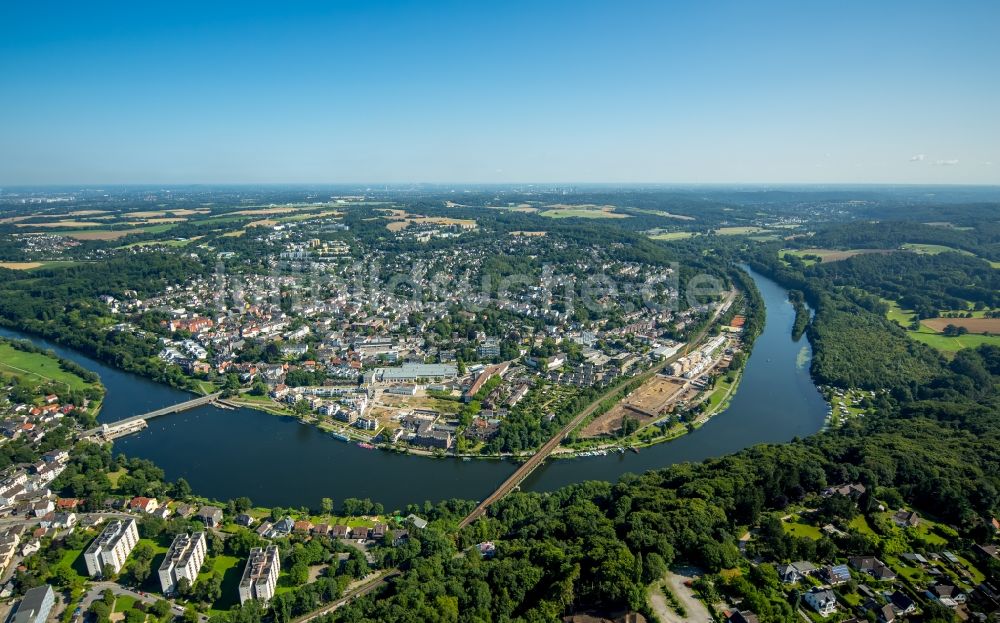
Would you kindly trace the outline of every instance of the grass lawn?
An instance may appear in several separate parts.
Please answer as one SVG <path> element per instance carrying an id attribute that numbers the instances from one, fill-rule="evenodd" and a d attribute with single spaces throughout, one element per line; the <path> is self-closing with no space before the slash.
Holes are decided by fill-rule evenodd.
<path id="1" fill-rule="evenodd" d="M 89 580 L 85 561 L 82 554 L 83 548 L 79 549 L 65 551 L 62 557 L 55 566 L 69 569 L 73 577 L 73 585 L 81 586 Z"/>
<path id="2" fill-rule="evenodd" d="M 121 595 L 117 597 L 114 605 L 113 612 L 123 612 L 133 607 L 136 601 L 136 598 L 126 595 Z"/>
<path id="3" fill-rule="evenodd" d="M 887 557 L 886 563 L 900 576 L 905 578 L 912 586 L 919 586 L 925 584 L 929 577 L 924 571 L 918 568 L 906 566 L 895 559 Z"/>
<path id="4" fill-rule="evenodd" d="M 117 489 L 119 480 L 123 476 L 127 473 L 126 469 L 122 468 L 113 472 L 108 472 L 107 475 L 113 489 Z"/>
<path id="5" fill-rule="evenodd" d="M 957 556 L 962 565 L 969 571 L 973 579 L 973 583 L 976 585 L 980 584 L 985 581 L 985 575 L 967 559 L 961 556 Z"/>
<path id="6" fill-rule="evenodd" d="M 207 381 L 198 381 L 196 385 L 199 392 L 200 392 L 204 395 L 207 395 L 213 393 L 218 389 L 215 384 Z"/>
<path id="7" fill-rule="evenodd" d="M 923 540 L 932 545 L 948 545 L 948 540 L 939 534 L 937 524 L 925 519 L 922 519 L 915 529 Z"/>
<path id="8" fill-rule="evenodd" d="M 714 413 L 726 399 L 730 397 L 730 392 L 732 384 L 726 380 L 726 376 L 722 375 L 718 380 L 712 393 L 708 399 L 707 403 L 706 412 L 710 413 Z"/>
<path id="9" fill-rule="evenodd" d="M 861 603 L 861 596 L 857 593 L 853 593 L 841 592 L 840 596 L 843 600 L 847 604 L 852 607 L 858 607 Z"/>
<path id="10" fill-rule="evenodd" d="M 222 574 L 221 598 L 213 604 L 209 612 L 210 616 L 226 612 L 234 605 L 239 604 L 238 587 L 242 573 L 244 561 L 233 556 L 222 555 L 210 558 L 208 568 L 199 574 L 198 580 L 201 581 L 209 577 L 214 573 Z"/>
<path id="11" fill-rule="evenodd" d="M 0 342 L 0 370 L 15 375 L 45 381 L 53 381 L 67 385 L 74 390 L 83 390 L 91 385 L 78 376 L 62 369 L 57 360 L 44 354 L 24 352 L 17 349 L 7 343 Z"/>
<path id="12" fill-rule="evenodd" d="M 268 405 L 279 406 L 276 402 L 267 395 L 259 396 L 254 395 L 248 392 L 244 392 L 233 398 L 231 400 L 235 402 L 242 402 Z M 212 393 L 210 390 L 208 393 Z"/>
<path id="13" fill-rule="evenodd" d="M 785 522 L 783 524 L 785 532 L 794 536 L 808 538 L 815 540 L 819 540 L 821 537 L 820 529 L 814 526 L 793 522 Z"/>
<path id="14" fill-rule="evenodd" d="M 310 516 L 305 518 L 314 524 L 325 523 L 329 525 L 346 525 L 350 527 L 364 527 L 373 528 L 376 522 L 358 517 L 348 517 L 329 515 L 324 516 Z"/>
<path id="15" fill-rule="evenodd" d="M 873 536 L 875 536 L 874 532 L 863 515 L 858 515 L 849 522 L 848 527 L 853 529 L 862 534 Z"/>

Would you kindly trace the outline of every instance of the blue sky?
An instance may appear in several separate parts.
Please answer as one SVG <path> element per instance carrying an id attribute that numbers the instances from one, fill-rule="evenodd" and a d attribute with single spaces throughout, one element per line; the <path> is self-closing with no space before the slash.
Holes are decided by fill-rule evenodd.
<path id="1" fill-rule="evenodd" d="M 0 184 L 250 182 L 821 182 L 1000 183 L 1000 2 L 843 1 L 832 2 L 428 2 L 4 2 L 0 10 Z"/>

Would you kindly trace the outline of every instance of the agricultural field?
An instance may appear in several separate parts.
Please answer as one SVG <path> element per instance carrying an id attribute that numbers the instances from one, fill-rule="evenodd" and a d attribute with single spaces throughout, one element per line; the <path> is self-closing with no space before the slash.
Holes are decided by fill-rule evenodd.
<path id="1" fill-rule="evenodd" d="M 59 220 L 60 221 L 36 223 L 21 223 L 16 226 L 20 228 L 50 228 L 54 229 L 61 228 L 67 228 L 74 229 L 92 227 L 100 227 L 106 224 L 94 221 Z"/>
<path id="2" fill-rule="evenodd" d="M 649 237 L 654 240 L 672 241 L 688 239 L 694 236 L 695 232 L 679 231 L 674 232 L 664 232 L 653 234 Z"/>
<path id="3" fill-rule="evenodd" d="M 650 209 L 630 208 L 630 210 L 640 213 L 686 221 L 692 221 L 696 220 L 694 217 L 685 215 L 675 214 L 667 211 Z"/>
<path id="4" fill-rule="evenodd" d="M 946 252 L 953 252 L 965 255 L 972 256 L 973 254 L 967 251 L 943 245 L 916 243 L 906 243 L 900 246 L 902 249 L 912 251 L 921 254 L 926 254 L 935 255 Z"/>
<path id="5" fill-rule="evenodd" d="M 885 301 L 890 305 L 886 317 L 906 329 L 909 337 L 926 344 L 948 356 L 952 356 L 958 351 L 965 348 L 974 348 L 984 344 L 1000 346 L 1000 335 L 993 334 L 989 335 L 970 333 L 958 336 L 946 336 L 933 327 L 940 325 L 941 330 L 949 324 L 957 326 L 964 322 L 981 321 L 997 322 L 997 319 L 971 318 L 973 319 L 939 318 L 922 320 L 918 330 L 910 329 L 914 316 L 913 311 L 901 309 L 895 302 Z"/>
<path id="6" fill-rule="evenodd" d="M 942 253 L 949 252 L 957 253 L 971 257 L 979 257 L 974 254 L 965 250 L 943 245 L 915 243 L 904 243 L 901 248 L 917 253 L 935 255 Z M 995 261 L 985 260 L 994 268 L 1000 268 L 1000 262 Z"/>
<path id="7" fill-rule="evenodd" d="M 788 249 L 779 251 L 779 256 L 792 255 L 801 258 L 807 266 L 816 263 L 816 260 L 806 256 L 815 256 L 819 258 L 819 261 L 824 263 L 844 260 L 854 256 L 869 253 L 888 253 L 892 252 L 891 250 L 877 249 L 855 249 L 841 250 L 817 248 L 811 248 L 807 249 Z"/>
<path id="8" fill-rule="evenodd" d="M 448 217 L 430 217 L 408 213 L 407 211 L 398 209 L 385 209 L 386 214 L 381 217 L 391 222 L 386 224 L 386 228 L 392 232 L 398 232 L 404 230 L 412 224 L 419 225 L 457 226 L 463 229 L 475 229 L 477 225 L 476 221 L 471 219 L 460 219 Z"/>
<path id="9" fill-rule="evenodd" d="M 941 332 L 949 325 L 964 328 L 970 333 L 977 334 L 1000 334 L 1000 318 L 952 318 L 941 317 L 922 320 L 921 324 L 928 327 L 937 332 Z"/>
<path id="10" fill-rule="evenodd" d="M 142 241 L 128 244 L 117 248 L 121 249 L 137 248 L 155 246 L 178 247 L 186 246 L 204 237 L 202 236 L 195 236 L 190 238 L 169 239 L 163 240 Z"/>
<path id="11" fill-rule="evenodd" d="M 713 232 L 717 235 L 728 236 L 759 234 L 767 234 L 772 233 L 771 231 L 761 227 L 751 226 L 733 226 L 729 227 L 720 227 Z"/>
<path id="12" fill-rule="evenodd" d="M 551 218 L 579 218 L 602 219 L 615 219 L 630 218 L 628 214 L 617 212 L 615 206 L 607 205 L 600 206 L 592 204 L 580 204 L 576 205 L 566 204 L 549 204 L 539 215 Z"/>
<path id="13" fill-rule="evenodd" d="M 78 262 L 70 260 L 54 260 L 50 261 L 28 262 L 0 262 L 0 268 L 5 268 L 13 270 L 33 270 L 38 269 L 63 267 L 72 265 Z"/>

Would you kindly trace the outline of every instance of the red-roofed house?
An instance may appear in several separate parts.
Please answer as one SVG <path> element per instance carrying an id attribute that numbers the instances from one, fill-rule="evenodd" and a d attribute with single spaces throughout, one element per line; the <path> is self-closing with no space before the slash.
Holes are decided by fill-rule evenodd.
<path id="1" fill-rule="evenodd" d="M 147 513 L 151 513 L 159 507 L 158 501 L 154 498 L 150 498 L 139 496 L 132 499 L 129 503 L 129 508 L 133 511 L 139 511 Z"/>

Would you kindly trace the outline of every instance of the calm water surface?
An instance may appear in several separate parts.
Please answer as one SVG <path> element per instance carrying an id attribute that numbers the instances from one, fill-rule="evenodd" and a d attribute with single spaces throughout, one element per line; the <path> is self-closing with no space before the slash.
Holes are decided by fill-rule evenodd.
<path id="1" fill-rule="evenodd" d="M 296 420 L 249 409 L 225 410 L 208 406 L 151 420 L 146 431 L 115 441 L 115 451 L 155 461 L 171 480 L 183 476 L 198 494 L 223 499 L 246 495 L 260 505 L 318 506 L 320 498 L 369 497 L 391 508 L 450 498 L 482 499 L 517 467 L 509 461 L 433 459 L 365 449 L 338 440 Z M 811 350 L 805 337 L 796 342 L 790 338 L 795 313 L 783 289 L 772 281 L 750 271 L 767 306 L 767 322 L 749 357 L 742 381 L 728 409 L 691 434 L 671 442 L 622 455 L 548 461 L 525 482 L 523 489 L 545 491 L 583 480 L 614 480 L 626 472 L 639 472 L 676 463 L 724 455 L 758 443 L 783 442 L 817 432 L 823 424 L 827 408 L 807 373 Z M 37 338 L 0 328 L 0 335 L 28 339 L 98 373 L 108 391 L 99 420 L 106 423 L 189 399 L 189 394 L 107 366 L 77 352 Z"/>

